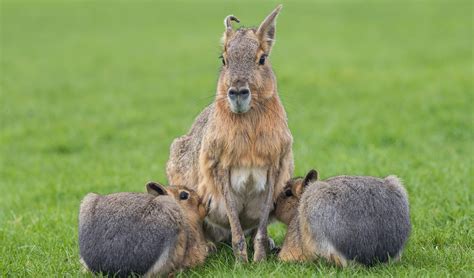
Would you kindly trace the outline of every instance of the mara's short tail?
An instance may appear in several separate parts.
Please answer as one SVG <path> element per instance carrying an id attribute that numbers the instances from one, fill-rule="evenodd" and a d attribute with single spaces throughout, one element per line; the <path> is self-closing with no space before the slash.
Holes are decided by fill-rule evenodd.
<path id="1" fill-rule="evenodd" d="M 395 175 L 391 175 L 387 176 L 384 180 L 386 180 L 384 181 L 392 185 L 399 186 L 403 187 L 403 184 L 401 179 Z"/>
<path id="2" fill-rule="evenodd" d="M 403 182 L 400 178 L 395 175 L 390 175 L 386 177 L 385 176 L 384 182 L 385 180 L 385 184 L 393 187 L 398 189 L 399 190 L 403 193 L 406 198 L 407 195 L 408 197 L 407 192 L 403 184 Z"/>

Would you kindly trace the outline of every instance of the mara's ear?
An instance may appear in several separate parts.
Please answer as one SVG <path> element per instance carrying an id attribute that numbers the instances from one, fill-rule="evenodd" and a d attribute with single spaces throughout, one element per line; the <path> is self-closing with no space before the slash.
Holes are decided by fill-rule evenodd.
<path id="1" fill-rule="evenodd" d="M 209 212 L 211 207 L 212 197 L 210 197 L 207 203 L 206 208 L 206 212 L 208 213 Z"/>
<path id="2" fill-rule="evenodd" d="M 227 39 L 231 37 L 233 33 L 232 21 L 234 21 L 238 23 L 240 23 L 240 20 L 234 16 L 232 15 L 228 15 L 224 20 L 225 30 L 222 40 L 224 46 L 227 40 Z"/>
<path id="3" fill-rule="evenodd" d="M 273 45 L 275 38 L 276 23 L 276 19 L 282 7 L 281 3 L 270 13 L 260 25 L 257 30 L 257 36 L 259 39 L 261 43 L 262 47 L 265 52 L 265 53 L 269 54 Z"/>
<path id="4" fill-rule="evenodd" d="M 313 169 L 308 172 L 303 181 L 303 186 L 305 187 L 310 183 L 318 180 L 319 176 L 318 172 L 315 170 Z"/>
<path id="5" fill-rule="evenodd" d="M 163 185 L 160 184 L 155 182 L 148 182 L 146 185 L 147 192 L 152 195 L 156 196 L 163 195 L 168 195 L 168 193 Z"/>

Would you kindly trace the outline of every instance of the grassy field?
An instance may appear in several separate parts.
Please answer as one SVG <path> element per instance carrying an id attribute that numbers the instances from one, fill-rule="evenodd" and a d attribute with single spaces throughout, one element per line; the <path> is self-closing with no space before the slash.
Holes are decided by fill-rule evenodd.
<path id="1" fill-rule="evenodd" d="M 147 180 L 165 181 L 165 166 L 171 141 L 186 132 L 196 115 L 213 100 L 220 61 L 219 39 L 224 30 L 223 19 L 228 13 L 237 15 L 245 26 L 256 25 L 276 6 L 276 2 L 181 2 L 177 3 L 77 1 L 59 2 L 1 0 L 0 147 L 0 276 L 80 276 L 77 240 L 77 216 L 80 199 L 89 192 L 143 191 Z M 272 258 L 261 264 L 235 265 L 230 247 L 224 245 L 201 267 L 184 272 L 179 276 L 265 276 L 278 277 L 378 275 L 387 276 L 474 276 L 474 215 L 473 160 L 474 151 L 473 80 L 473 4 L 469 1 L 355 1 L 293 2 L 285 3 L 277 25 L 277 41 L 271 57 L 294 139 L 296 174 L 301 175 L 311 168 L 317 168 L 323 178 L 341 174 L 386 175 L 397 174 L 404 180 L 410 197 L 413 231 L 401 263 L 371 268 L 355 267 L 341 270 L 324 263 L 282 264 Z M 286 232 L 283 225 L 275 224 L 270 227 L 271 234 L 280 244 Z"/>

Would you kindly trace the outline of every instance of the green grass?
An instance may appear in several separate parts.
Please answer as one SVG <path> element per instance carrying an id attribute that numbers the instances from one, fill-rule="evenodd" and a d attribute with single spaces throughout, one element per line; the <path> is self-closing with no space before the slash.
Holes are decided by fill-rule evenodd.
<path id="1" fill-rule="evenodd" d="M 219 64 L 219 40 L 224 29 L 223 18 L 233 12 L 246 25 L 256 25 L 276 6 L 276 2 L 183 2 L 177 3 L 127 2 L 39 2 L 1 1 L 0 149 L 0 276 L 80 276 L 77 240 L 77 216 L 80 199 L 88 192 L 143 191 L 147 180 L 165 181 L 165 165 L 171 140 L 186 132 L 195 117 L 213 98 Z M 404 180 L 409 193 L 413 230 L 401 263 L 371 268 L 353 267 L 342 270 L 321 262 L 302 264 L 281 264 L 273 258 L 262 264 L 235 265 L 230 248 L 225 245 L 201 267 L 184 272 L 181 276 L 253 276 L 291 277 L 341 275 L 398 276 L 474 276 L 474 213 L 473 162 L 474 149 L 473 82 L 473 4 L 469 1 L 379 1 L 293 2 L 286 3 L 278 22 L 276 44 L 272 54 L 272 61 L 294 139 L 296 174 L 301 175 L 311 168 L 317 168 L 323 178 L 341 174 L 359 174 L 381 176 L 397 174 Z M 272 236 L 281 244 L 285 231 L 284 226 L 275 223 L 270 229 Z"/>

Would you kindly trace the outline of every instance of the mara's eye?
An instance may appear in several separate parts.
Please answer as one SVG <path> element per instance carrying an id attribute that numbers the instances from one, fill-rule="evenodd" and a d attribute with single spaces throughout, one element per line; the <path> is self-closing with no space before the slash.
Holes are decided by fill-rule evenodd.
<path id="1" fill-rule="evenodd" d="M 264 54 L 260 57 L 259 62 L 260 63 L 258 64 L 263 65 L 265 64 L 266 56 L 268 55 Z"/>
<path id="2" fill-rule="evenodd" d="M 187 200 L 189 197 L 189 193 L 185 191 L 181 191 L 179 196 L 180 200 Z"/>
<path id="3" fill-rule="evenodd" d="M 285 196 L 288 197 L 294 196 L 293 195 L 293 194 L 291 190 L 292 189 L 287 189 L 285 192 Z"/>
<path id="4" fill-rule="evenodd" d="M 218 57 L 221 59 L 223 65 L 226 65 L 224 57 L 222 55 Z"/>

